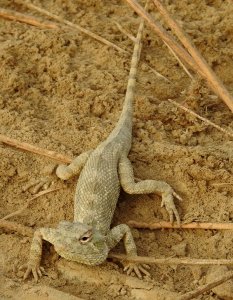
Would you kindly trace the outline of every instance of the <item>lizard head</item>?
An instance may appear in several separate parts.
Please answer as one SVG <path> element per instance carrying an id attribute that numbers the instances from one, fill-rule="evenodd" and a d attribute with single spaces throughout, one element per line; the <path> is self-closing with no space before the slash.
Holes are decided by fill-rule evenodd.
<path id="1" fill-rule="evenodd" d="M 81 263 L 89 265 L 96 265 L 100 264 L 106 260 L 109 250 L 107 245 L 105 236 L 99 231 L 92 226 L 77 222 L 73 223 L 65 221 L 61 221 L 56 230 L 56 234 L 57 238 L 53 242 L 55 249 L 59 255 L 69 260 L 75 261 Z"/>

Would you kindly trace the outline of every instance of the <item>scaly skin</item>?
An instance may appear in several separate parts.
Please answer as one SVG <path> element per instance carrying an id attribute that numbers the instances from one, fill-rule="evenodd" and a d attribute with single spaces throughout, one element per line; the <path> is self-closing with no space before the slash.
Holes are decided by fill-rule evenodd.
<path id="1" fill-rule="evenodd" d="M 123 239 L 127 255 L 133 256 L 137 255 L 136 247 L 130 229 L 127 225 L 122 224 L 110 229 L 110 227 L 121 187 L 127 192 L 131 194 L 158 193 L 162 194 L 162 203 L 167 209 L 169 213 L 171 222 L 174 214 L 179 223 L 179 216 L 173 201 L 173 195 L 177 196 L 171 187 L 166 183 L 161 181 L 147 180 L 135 183 L 131 163 L 127 157 L 131 147 L 132 135 L 132 130 L 133 98 L 136 79 L 136 73 L 138 64 L 140 57 L 141 47 L 140 43 L 143 27 L 143 20 L 139 28 L 132 58 L 127 90 L 123 108 L 120 118 L 114 129 L 108 138 L 98 146 L 95 150 L 86 152 L 77 157 L 69 166 L 59 166 L 56 172 L 59 178 L 66 180 L 75 175 L 80 174 L 77 185 L 74 204 L 74 222 L 68 222 L 64 221 L 59 224 L 57 229 L 41 228 L 36 231 L 32 242 L 29 261 L 24 278 L 27 278 L 31 272 L 36 280 L 42 275 L 40 264 L 42 249 L 42 239 L 46 240 L 53 244 L 57 253 L 66 259 L 89 265 L 98 265 L 105 261 L 110 250 L 122 239 Z M 143 265 L 131 263 L 126 263 L 124 270 L 129 274 L 133 271 L 141 278 L 141 273 L 148 275 L 148 265 Z"/>

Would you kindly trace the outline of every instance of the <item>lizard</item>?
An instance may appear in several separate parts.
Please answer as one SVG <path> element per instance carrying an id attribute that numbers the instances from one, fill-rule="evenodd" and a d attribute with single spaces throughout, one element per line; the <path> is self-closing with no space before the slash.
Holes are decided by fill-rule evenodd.
<path id="1" fill-rule="evenodd" d="M 141 40 L 144 23 L 142 19 L 139 27 L 134 47 L 132 58 L 126 93 L 122 111 L 118 121 L 115 127 L 106 140 L 99 144 L 96 149 L 85 152 L 76 157 L 68 166 L 64 165 L 59 165 L 56 170 L 56 175 L 64 181 L 74 176 L 79 174 L 74 200 L 74 218 L 73 222 L 65 221 L 61 221 L 56 228 L 39 228 L 35 230 L 31 245 L 29 258 L 24 275 L 24 279 L 28 278 L 31 273 L 36 281 L 43 275 L 43 269 L 40 265 L 42 253 L 42 242 L 45 240 L 53 244 L 56 251 L 63 258 L 87 265 L 98 265 L 104 262 L 108 255 L 109 251 L 113 248 L 123 239 L 124 244 L 127 255 L 132 256 L 137 256 L 137 250 L 129 225 L 121 224 L 111 228 L 111 223 L 119 196 L 121 186 L 126 193 L 133 194 L 158 193 L 162 195 L 162 203 L 168 211 L 170 217 L 170 221 L 173 222 L 174 215 L 179 224 L 180 218 L 174 203 L 173 196 L 180 198 L 175 192 L 171 186 L 165 182 L 153 180 L 146 180 L 135 182 L 132 165 L 128 157 L 132 142 L 132 132 L 133 102 L 137 69 L 140 58 L 141 48 Z M 140 279 L 143 275 L 150 275 L 148 271 L 149 265 L 125 262 L 124 271 L 129 275 L 134 272 Z"/>

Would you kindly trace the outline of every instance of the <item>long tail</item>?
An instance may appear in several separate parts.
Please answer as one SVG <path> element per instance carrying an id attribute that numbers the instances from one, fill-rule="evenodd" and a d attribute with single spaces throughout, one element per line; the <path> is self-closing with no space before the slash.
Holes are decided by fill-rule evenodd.
<path id="1" fill-rule="evenodd" d="M 129 144 L 130 147 L 131 145 L 132 126 L 133 108 L 133 102 L 134 94 L 136 83 L 136 79 L 138 64 L 140 60 L 141 48 L 141 42 L 144 25 L 144 19 L 142 19 L 140 23 L 135 43 L 132 57 L 131 61 L 131 65 L 127 87 L 125 98 L 121 115 L 117 124 L 111 135 L 121 134 L 121 132 L 124 132 L 123 135 L 126 136 L 126 140 Z"/>
<path id="2" fill-rule="evenodd" d="M 141 42 L 144 25 L 144 19 L 142 19 L 140 23 L 135 43 L 132 57 L 131 61 L 131 65 L 127 87 L 124 103 L 122 112 L 119 121 L 121 121 L 121 119 L 127 119 L 132 121 L 133 107 L 133 100 L 135 91 L 137 70 L 140 59 L 141 49 Z"/>

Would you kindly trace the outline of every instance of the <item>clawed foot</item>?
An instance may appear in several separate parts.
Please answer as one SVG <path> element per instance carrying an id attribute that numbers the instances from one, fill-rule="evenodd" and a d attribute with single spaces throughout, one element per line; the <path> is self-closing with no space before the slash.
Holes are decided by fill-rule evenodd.
<path id="1" fill-rule="evenodd" d="M 34 179 L 30 180 L 23 188 L 23 191 L 29 190 L 30 188 L 30 192 L 33 194 L 37 194 L 36 193 L 41 190 L 45 190 L 49 188 L 53 183 L 51 179 L 47 176 L 44 177 L 36 180 Z"/>
<path id="2" fill-rule="evenodd" d="M 180 225 L 180 217 L 176 207 L 174 203 L 173 196 L 177 198 L 178 200 L 182 201 L 182 198 L 172 189 L 168 192 L 166 192 L 162 194 L 162 198 L 161 207 L 165 207 L 169 215 L 170 221 L 172 224 L 174 220 L 174 215 L 178 224 Z"/>
<path id="3" fill-rule="evenodd" d="M 38 279 L 42 277 L 45 272 L 44 268 L 38 265 L 34 265 L 29 263 L 27 264 L 26 264 L 20 267 L 20 271 L 21 270 L 26 268 L 26 270 L 24 274 L 23 280 L 26 280 L 29 276 L 32 272 L 32 274 L 35 280 L 35 282 L 38 282 Z"/>
<path id="4" fill-rule="evenodd" d="M 150 276 L 150 273 L 146 270 L 150 269 L 150 266 L 146 265 L 148 264 L 143 264 L 128 262 L 130 263 L 127 263 L 124 267 L 124 271 L 125 271 L 127 275 L 129 275 L 133 272 L 135 272 L 136 276 L 141 279 L 142 279 L 142 273 L 147 276 Z"/>

